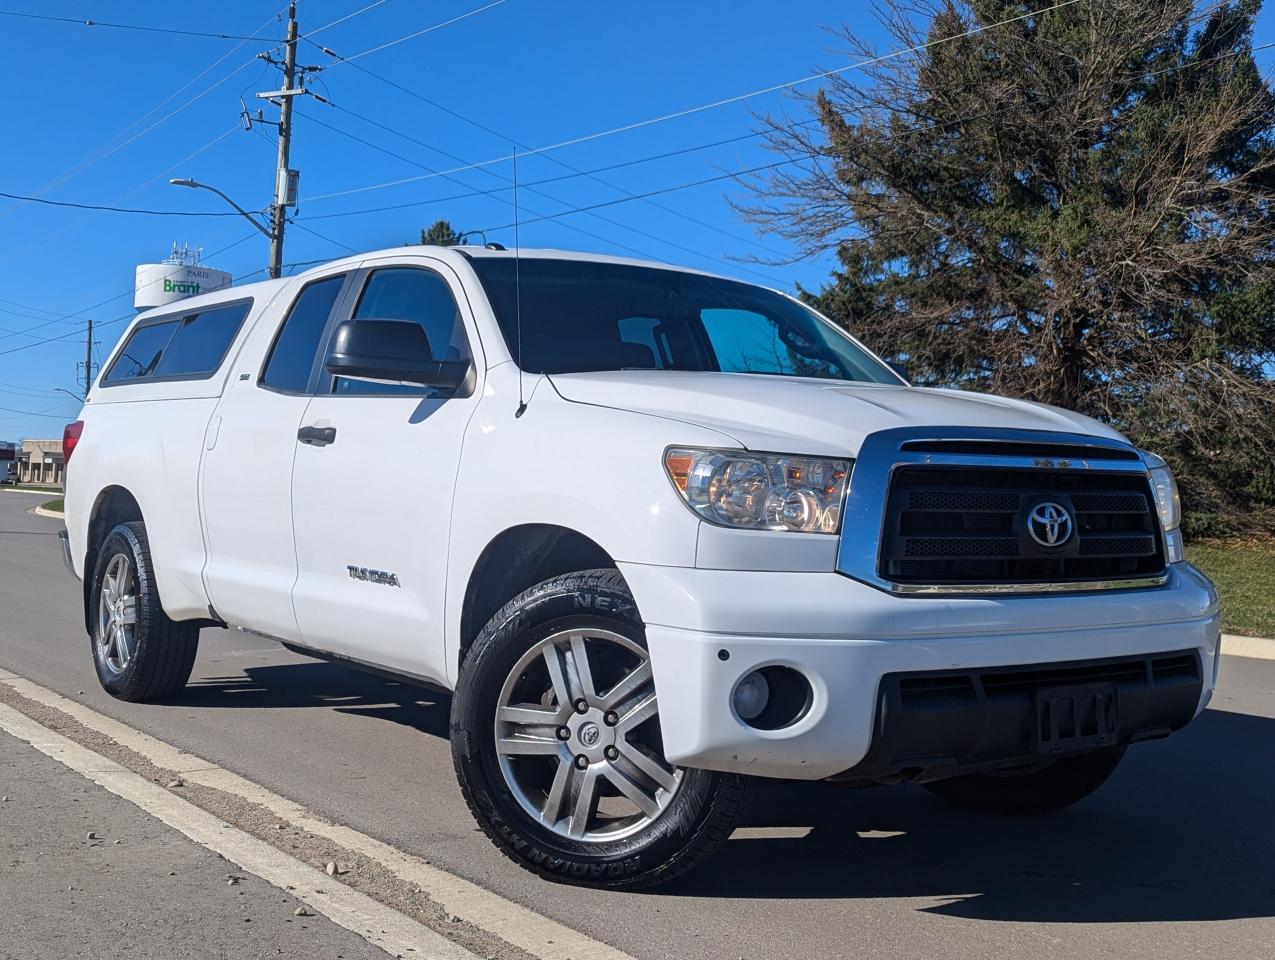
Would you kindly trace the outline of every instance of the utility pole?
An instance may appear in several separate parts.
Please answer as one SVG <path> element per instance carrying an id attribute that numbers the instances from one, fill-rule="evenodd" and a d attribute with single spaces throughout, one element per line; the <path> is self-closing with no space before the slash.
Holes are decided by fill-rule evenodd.
<path id="1" fill-rule="evenodd" d="M 298 29 L 295 0 L 290 0 L 289 17 L 283 69 L 283 85 L 281 90 L 268 95 L 258 94 L 259 97 L 277 98 L 280 106 L 280 117 L 278 125 L 278 153 L 274 199 L 271 218 L 269 276 L 276 279 L 281 275 L 287 207 L 296 204 L 296 175 L 289 167 L 292 115 L 292 98 L 298 91 L 294 89 Z"/>
<path id="2" fill-rule="evenodd" d="M 87 398 L 91 388 L 92 384 L 93 320 L 90 316 L 87 321 L 86 339 L 84 369 L 84 397 Z"/>

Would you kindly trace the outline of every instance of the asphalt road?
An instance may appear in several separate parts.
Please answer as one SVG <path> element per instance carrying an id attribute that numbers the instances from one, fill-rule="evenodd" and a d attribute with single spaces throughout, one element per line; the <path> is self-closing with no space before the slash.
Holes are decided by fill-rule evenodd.
<path id="1" fill-rule="evenodd" d="M 53 960 L 105 956 L 120 960 L 203 960 L 210 957 L 344 958 L 348 960 L 384 960 L 385 953 L 315 913 L 295 917 L 301 902 L 231 864 L 28 745 L 0 733 L 0 788 L 6 791 L 0 804 L 0 958 Z"/>
<path id="2" fill-rule="evenodd" d="M 78 584 L 65 574 L 55 537 L 59 522 L 28 515 L 37 498 L 0 492 L 0 666 L 236 772 L 323 814 L 419 856 L 644 960 L 715 958 L 984 957 L 1271 958 L 1275 945 L 1275 662 L 1227 657 L 1214 705 L 1182 734 L 1133 749 L 1111 782 L 1090 800 L 1049 819 L 1007 819 L 953 812 L 918 787 L 852 790 L 819 784 L 762 784 L 754 792 L 748 823 L 711 863 L 685 879 L 651 893 L 619 895 L 556 886 L 522 872 L 501 858 L 476 829 L 454 783 L 446 736 L 448 702 L 435 694 L 293 655 L 238 632 L 206 630 L 187 695 L 167 705 L 136 706 L 113 701 L 97 686 L 82 625 Z"/>

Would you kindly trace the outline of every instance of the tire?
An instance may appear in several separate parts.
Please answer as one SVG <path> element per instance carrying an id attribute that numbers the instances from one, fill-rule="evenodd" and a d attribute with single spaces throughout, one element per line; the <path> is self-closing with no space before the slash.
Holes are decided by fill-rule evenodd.
<path id="1" fill-rule="evenodd" d="M 975 773 L 927 783 L 926 788 L 952 806 L 968 811 L 1015 815 L 1038 815 L 1056 812 L 1083 800 L 1097 790 L 1113 773 L 1125 753 L 1124 747 L 1096 751 L 1053 761 L 1042 769 L 1036 768 L 1026 773 Z"/>
<path id="2" fill-rule="evenodd" d="M 673 768 L 664 761 L 643 626 L 621 574 L 613 569 L 597 569 L 556 577 L 528 589 L 502 608 L 481 631 L 463 665 L 451 713 L 451 744 L 456 772 L 467 804 L 487 836 L 508 858 L 546 879 L 608 889 L 638 889 L 666 882 L 702 863 L 729 836 L 742 810 L 748 779 L 709 771 Z M 578 679 L 577 637 L 590 678 L 586 689 Z M 546 725 L 525 719 L 506 723 L 505 716 L 553 715 Z M 594 688 L 593 703 L 561 703 Z M 593 807 L 588 800 L 590 784 L 601 797 Z M 549 663 L 562 665 L 556 683 Z M 610 809 L 632 807 L 628 816 Z"/>
<path id="3" fill-rule="evenodd" d="M 198 645 L 199 627 L 193 623 L 174 622 L 162 611 L 144 524 L 138 521 L 116 525 L 105 539 L 94 564 L 90 609 L 91 649 L 100 685 L 113 697 L 133 703 L 165 699 L 184 687 L 190 677 Z M 117 619 L 103 605 L 109 605 L 113 594 L 123 599 Z M 122 656 L 112 625 L 123 627 L 126 656 Z"/>

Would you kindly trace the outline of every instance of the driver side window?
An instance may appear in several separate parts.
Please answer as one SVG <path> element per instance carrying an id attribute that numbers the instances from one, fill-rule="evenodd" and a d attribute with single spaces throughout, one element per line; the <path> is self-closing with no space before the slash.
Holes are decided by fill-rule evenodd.
<path id="1" fill-rule="evenodd" d="M 368 278 L 351 320 L 393 320 L 417 324 L 425 331 L 434 360 L 467 361 L 471 359 L 471 352 L 460 311 L 447 283 L 441 276 L 428 269 L 413 267 L 394 267 L 375 270 Z M 333 392 L 339 394 L 431 395 L 434 391 L 417 386 L 379 383 L 338 377 L 333 382 Z"/>

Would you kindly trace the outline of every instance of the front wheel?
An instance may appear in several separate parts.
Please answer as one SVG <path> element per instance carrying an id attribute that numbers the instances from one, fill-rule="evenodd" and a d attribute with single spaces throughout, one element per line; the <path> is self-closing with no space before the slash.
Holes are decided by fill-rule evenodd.
<path id="1" fill-rule="evenodd" d="M 488 836 L 513 861 L 549 879 L 599 887 L 635 889 L 667 881 L 702 862 L 730 835 L 742 807 L 747 780 L 738 776 L 673 767 L 664 759 L 657 700 L 642 624 L 622 578 L 616 570 L 592 570 L 559 577 L 530 588 L 499 611 L 483 630 L 466 659 L 453 702 L 451 737 L 455 766 L 467 804 Z"/>
<path id="2" fill-rule="evenodd" d="M 1096 791 L 1113 773 L 1125 753 L 1123 748 L 1111 748 L 1054 760 L 1043 767 L 1034 767 L 1026 771 L 1011 770 L 963 775 L 924 784 L 930 791 L 953 806 L 970 811 L 1004 814 L 1035 815 L 1055 812 L 1080 801 Z"/>
<path id="3" fill-rule="evenodd" d="M 92 652 L 98 678 L 103 688 L 115 698 L 128 701 L 148 701 L 166 698 L 186 685 L 196 656 L 199 631 L 197 625 L 173 621 L 162 611 L 144 524 L 136 521 L 117 525 L 104 540 L 94 568 L 91 595 Z"/>

